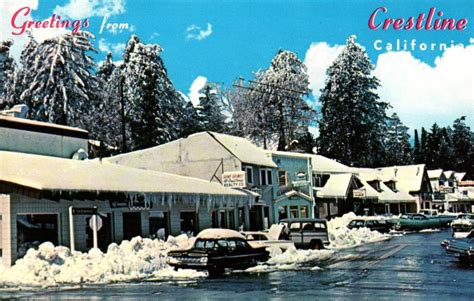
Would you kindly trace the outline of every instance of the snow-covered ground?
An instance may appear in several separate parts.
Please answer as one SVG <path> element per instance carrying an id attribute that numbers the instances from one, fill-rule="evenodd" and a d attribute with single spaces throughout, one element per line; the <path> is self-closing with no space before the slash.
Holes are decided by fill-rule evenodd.
<path id="1" fill-rule="evenodd" d="M 44 243 L 36 250 L 32 249 L 11 268 L 4 268 L 0 266 L 0 286 L 38 286 L 42 287 L 62 285 L 81 284 L 100 284 L 143 279 L 152 279 L 193 278 L 205 277 L 207 273 L 190 270 L 183 270 L 175 271 L 166 264 L 167 251 L 187 248 L 193 245 L 195 238 L 189 238 L 184 234 L 176 237 L 170 236 L 166 242 L 158 240 L 136 237 L 129 241 L 123 241 L 120 245 L 113 243 L 109 246 L 107 252 L 103 253 L 97 249 L 93 249 L 86 253 L 78 252 L 73 253 L 65 246 L 54 246 L 50 243 Z M 302 269 L 319 270 L 318 263 L 331 258 L 337 249 L 353 247 L 366 243 L 374 242 L 390 238 L 390 235 L 384 235 L 366 228 L 349 230 L 346 226 L 355 216 L 352 212 L 339 218 L 334 219 L 328 222 L 328 227 L 331 243 L 328 250 L 302 250 L 290 249 L 283 252 L 278 248 L 271 249 L 271 258 L 264 264 L 245 270 L 254 273 Z"/>

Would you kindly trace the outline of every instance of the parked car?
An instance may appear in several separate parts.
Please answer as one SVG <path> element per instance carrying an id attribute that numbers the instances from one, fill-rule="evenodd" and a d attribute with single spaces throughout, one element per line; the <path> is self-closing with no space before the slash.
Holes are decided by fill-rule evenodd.
<path id="1" fill-rule="evenodd" d="M 197 236 L 194 244 L 189 250 L 183 250 L 169 251 L 167 259 L 167 263 L 176 269 L 181 268 L 186 268 L 200 270 L 207 270 L 210 276 L 219 275 L 223 274 L 225 268 L 238 269 L 244 269 L 254 266 L 259 262 L 268 260 L 269 256 L 269 252 L 264 247 L 260 248 L 255 248 L 249 245 L 242 234 L 236 231 L 227 229 L 207 229 L 200 232 Z"/>
<path id="2" fill-rule="evenodd" d="M 421 209 L 418 214 L 422 214 L 430 218 L 438 218 L 443 226 L 449 226 L 449 225 L 457 216 L 457 214 L 448 212 L 441 213 L 436 209 Z"/>
<path id="3" fill-rule="evenodd" d="M 373 231 L 377 231 L 381 233 L 388 233 L 392 227 L 394 225 L 393 224 L 384 219 L 367 217 L 368 218 L 356 218 L 351 221 L 348 225 L 347 227 L 350 229 L 360 228 L 364 228 L 362 227 L 368 228 Z"/>
<path id="4" fill-rule="evenodd" d="M 268 231 L 251 231 L 241 232 L 244 236 L 247 241 L 250 245 L 255 248 L 262 247 L 277 247 L 284 251 L 290 248 L 295 248 L 295 245 L 293 241 L 282 239 L 284 235 L 283 232 L 284 225 L 272 225 Z"/>
<path id="5" fill-rule="evenodd" d="M 449 216 L 437 216 L 439 215 L 431 216 L 427 216 L 423 214 L 412 214 L 402 215 L 395 226 L 395 230 L 420 230 L 432 228 L 438 228 L 447 226 L 451 222 L 453 218 Z"/>
<path id="6" fill-rule="evenodd" d="M 286 238 L 294 242 L 296 248 L 322 249 L 329 244 L 329 239 L 327 226 L 327 222 L 325 219 L 305 218 L 293 218 L 291 219 L 282 219 L 279 223 L 285 226 L 284 231 Z"/>
<path id="7" fill-rule="evenodd" d="M 470 263 L 470 264 L 474 263 L 474 229 L 464 238 L 457 238 L 453 239 L 448 242 L 445 242 L 446 251 L 451 254 L 457 257 L 463 263 Z"/>
<path id="8" fill-rule="evenodd" d="M 471 231 L 474 227 L 474 214 L 463 213 L 465 214 L 460 214 L 451 224 L 451 225 L 453 232 L 452 236 L 455 238 L 462 238 L 467 236 Z"/>

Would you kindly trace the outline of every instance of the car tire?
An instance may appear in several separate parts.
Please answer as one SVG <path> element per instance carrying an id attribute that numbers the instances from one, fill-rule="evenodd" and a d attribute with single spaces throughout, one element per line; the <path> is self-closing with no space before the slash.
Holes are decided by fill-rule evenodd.
<path id="1" fill-rule="evenodd" d="M 310 242 L 309 247 L 310 249 L 315 250 L 319 250 L 323 249 L 323 245 L 321 241 L 319 240 L 314 240 Z"/>
<path id="2" fill-rule="evenodd" d="M 211 277 L 215 277 L 222 276 L 224 274 L 224 270 L 223 268 L 215 267 L 210 267 L 208 270 L 209 276 Z"/>

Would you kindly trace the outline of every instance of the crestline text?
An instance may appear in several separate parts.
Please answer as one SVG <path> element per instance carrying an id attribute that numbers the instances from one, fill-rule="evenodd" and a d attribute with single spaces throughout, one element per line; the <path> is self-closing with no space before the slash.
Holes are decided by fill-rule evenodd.
<path id="1" fill-rule="evenodd" d="M 38 29 L 55 28 L 72 28 L 72 33 L 74 34 L 78 32 L 81 28 L 87 28 L 89 25 L 89 19 L 79 20 L 62 20 L 60 16 L 52 15 L 50 19 L 44 20 L 38 20 L 18 21 L 23 16 L 28 16 L 31 12 L 31 8 L 26 6 L 21 8 L 12 15 L 11 21 L 11 25 L 14 29 L 12 32 L 13 35 L 20 35 L 24 33 L 28 29 L 34 28 Z"/>
<path id="2" fill-rule="evenodd" d="M 383 20 L 382 14 L 386 14 L 389 10 L 385 7 L 377 7 L 370 16 L 368 22 L 368 27 L 372 30 L 380 29 L 385 30 L 389 29 L 400 30 L 454 30 L 462 31 L 467 28 L 468 20 L 465 18 L 461 18 L 457 20 L 453 18 L 443 18 L 444 13 L 441 10 L 437 11 L 437 9 L 433 7 L 429 10 L 428 14 L 421 13 L 417 16 L 411 16 L 407 18 L 386 18 Z"/>

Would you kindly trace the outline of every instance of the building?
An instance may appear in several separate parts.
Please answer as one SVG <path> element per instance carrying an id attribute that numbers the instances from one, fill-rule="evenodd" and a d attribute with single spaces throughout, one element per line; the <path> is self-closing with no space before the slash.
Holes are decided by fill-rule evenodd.
<path id="1" fill-rule="evenodd" d="M 236 229 L 242 226 L 246 229 L 257 230 L 268 228 L 275 220 L 272 208 L 274 198 L 277 194 L 278 187 L 277 182 L 277 165 L 266 154 L 262 149 L 243 138 L 211 132 L 202 132 L 151 148 L 120 155 L 105 159 L 108 162 L 136 168 L 158 171 L 198 178 L 221 185 L 228 185 L 238 187 L 258 197 L 256 202 L 251 206 L 241 206 L 237 208 L 225 207 L 221 208 L 215 218 L 217 226 Z M 230 177 L 242 179 L 231 184 L 223 183 Z"/>
<path id="2" fill-rule="evenodd" d="M 93 235 L 90 225 L 91 214 L 96 211 L 100 218 L 98 236 L 98 246 L 104 250 L 112 242 L 117 242 L 137 236 L 177 234 L 185 232 L 196 232 L 215 225 L 215 213 L 222 208 L 251 207 L 256 197 L 251 193 L 241 190 L 226 188 L 221 185 L 200 179 L 112 164 L 103 160 L 87 160 L 82 149 L 87 146 L 87 132 L 78 129 L 8 117 L 0 117 L 0 264 L 10 265 L 18 258 L 22 257 L 28 248 L 38 246 L 41 242 L 50 241 L 56 245 L 69 246 L 74 243 L 76 250 L 86 250 L 92 247 Z"/>

